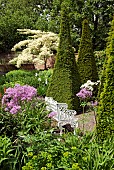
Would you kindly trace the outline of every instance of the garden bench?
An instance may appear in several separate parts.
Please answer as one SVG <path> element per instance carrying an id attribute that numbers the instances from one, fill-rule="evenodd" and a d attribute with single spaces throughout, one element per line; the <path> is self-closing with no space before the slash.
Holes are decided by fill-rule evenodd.
<path id="1" fill-rule="evenodd" d="M 46 110 L 54 112 L 56 112 L 56 113 L 53 117 L 53 119 L 57 121 L 59 129 L 60 129 L 60 134 L 62 134 L 63 126 L 67 124 L 70 124 L 71 126 L 74 130 L 74 134 L 75 134 L 75 130 L 78 126 L 78 118 L 75 118 L 75 115 L 78 113 L 74 110 L 70 110 L 68 109 L 68 105 L 65 103 L 59 103 L 56 101 L 51 97 L 45 97 L 46 106 Z"/>

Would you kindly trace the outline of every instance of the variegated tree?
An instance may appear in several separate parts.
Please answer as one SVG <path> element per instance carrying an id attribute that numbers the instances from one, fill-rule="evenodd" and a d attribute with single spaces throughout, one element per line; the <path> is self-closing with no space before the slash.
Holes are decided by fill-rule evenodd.
<path id="1" fill-rule="evenodd" d="M 24 63 L 44 63 L 46 68 L 47 57 L 48 58 L 56 53 L 58 46 L 59 38 L 57 34 L 50 32 L 43 32 L 39 30 L 22 29 L 18 29 L 18 30 L 21 34 L 25 34 L 28 35 L 28 39 L 26 40 L 21 41 L 15 45 L 12 49 L 12 51 L 19 52 L 17 56 L 17 57 L 13 58 L 15 59 L 10 60 L 10 63 L 15 64 L 18 68 Z"/>

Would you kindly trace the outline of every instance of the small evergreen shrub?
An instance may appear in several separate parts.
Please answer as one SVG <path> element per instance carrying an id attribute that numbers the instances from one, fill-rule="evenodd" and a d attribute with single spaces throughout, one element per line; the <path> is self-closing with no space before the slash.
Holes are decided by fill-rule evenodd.
<path id="1" fill-rule="evenodd" d="M 54 70 L 50 69 L 48 70 L 40 71 L 34 70 L 32 71 L 18 70 L 11 71 L 6 74 L 5 81 L 2 81 L 1 85 L 0 86 L 1 91 L 3 91 L 4 88 L 14 87 L 16 85 L 14 84 L 26 85 L 26 84 L 34 87 L 37 88 L 38 95 L 41 96 L 45 96 L 49 82 L 53 71 Z"/>
<path id="2" fill-rule="evenodd" d="M 15 71 L 11 71 L 6 74 L 6 82 L 10 83 L 11 82 L 15 82 L 19 81 L 23 83 L 23 84 L 27 84 L 33 86 L 34 84 L 35 87 L 35 89 L 38 84 L 38 81 L 36 77 L 35 76 L 36 71 L 38 73 L 40 72 L 35 70 L 35 71 L 18 70 L 13 70 Z"/>

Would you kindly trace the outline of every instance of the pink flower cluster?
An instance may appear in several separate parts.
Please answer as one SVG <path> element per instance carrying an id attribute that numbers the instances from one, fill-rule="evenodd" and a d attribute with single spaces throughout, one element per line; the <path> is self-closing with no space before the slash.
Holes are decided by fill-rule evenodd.
<path id="1" fill-rule="evenodd" d="M 27 85 L 22 86 L 18 84 L 16 84 L 14 88 L 10 88 L 6 89 L 6 91 L 2 99 L 2 106 L 5 107 L 5 111 L 9 111 L 12 114 L 16 114 L 21 108 L 21 103 L 24 101 L 29 101 L 33 99 L 33 96 L 34 98 L 37 94 L 37 89 L 34 88 L 34 87 Z"/>
<path id="2" fill-rule="evenodd" d="M 98 105 L 98 101 L 91 101 L 91 105 L 94 107 Z"/>
<path id="3" fill-rule="evenodd" d="M 57 113 L 58 112 L 51 112 L 48 116 L 48 118 L 50 118 L 54 117 Z"/>
<path id="4" fill-rule="evenodd" d="M 75 95 L 82 99 L 84 99 L 92 97 L 92 91 L 85 89 L 87 88 L 83 88 L 79 91 L 80 92 Z"/>

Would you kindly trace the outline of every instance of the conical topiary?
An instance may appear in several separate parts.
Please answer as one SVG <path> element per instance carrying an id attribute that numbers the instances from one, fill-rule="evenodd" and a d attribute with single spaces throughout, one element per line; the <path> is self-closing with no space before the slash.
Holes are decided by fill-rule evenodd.
<path id="1" fill-rule="evenodd" d="M 82 34 L 80 43 L 79 47 L 78 58 L 77 63 L 80 76 L 81 80 L 82 85 L 83 84 L 89 80 L 94 81 L 98 80 L 98 76 L 96 64 L 93 51 L 92 44 L 92 40 L 90 34 L 89 25 L 87 20 L 85 19 L 82 24 Z"/>
<path id="2" fill-rule="evenodd" d="M 106 68 L 107 62 L 107 58 L 106 56 L 103 66 L 103 68 L 100 80 L 99 88 L 98 89 L 97 100 L 101 99 L 100 98 L 100 95 L 104 87 L 104 84 L 106 76 Z"/>
<path id="3" fill-rule="evenodd" d="M 74 51 L 71 44 L 71 40 L 69 23 L 68 10 L 68 3 L 63 2 L 61 5 L 61 16 L 60 35 L 60 39 L 55 66 L 54 68 L 51 82 L 47 91 L 47 96 L 53 97 L 56 101 L 60 102 L 64 102 L 68 104 L 69 109 L 73 109 L 77 110 L 79 106 L 79 100 L 77 96 L 76 98 L 76 94 L 79 90 L 81 84 L 80 83 L 79 75 L 75 59 Z"/>
<path id="4" fill-rule="evenodd" d="M 107 62 L 105 64 L 105 74 L 104 72 L 105 77 L 103 87 L 102 85 L 103 89 L 101 91 L 100 100 L 98 110 L 98 115 L 97 120 L 98 118 L 97 128 L 97 132 L 99 139 L 100 140 L 104 140 L 114 134 L 114 19 L 112 22 L 111 30 L 109 34 L 109 38 L 108 45 L 106 50 L 107 58 Z"/>

